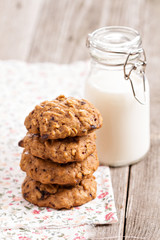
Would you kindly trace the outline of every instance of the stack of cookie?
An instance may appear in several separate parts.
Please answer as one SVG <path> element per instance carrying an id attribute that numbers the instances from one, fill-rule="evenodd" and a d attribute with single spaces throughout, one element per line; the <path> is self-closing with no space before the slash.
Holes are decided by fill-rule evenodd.
<path id="1" fill-rule="evenodd" d="M 68 208 L 81 205 L 95 198 L 96 196 L 96 184 L 95 179 L 92 174 L 98 167 L 99 163 L 96 150 L 95 138 L 96 138 L 94 131 L 102 126 L 102 118 L 99 112 L 92 104 L 85 100 L 80 100 L 73 98 L 67 98 L 62 95 L 52 101 L 46 101 L 36 106 L 34 110 L 25 118 L 25 125 L 28 131 L 24 139 L 19 142 L 19 146 L 24 147 L 20 164 L 21 169 L 26 172 L 27 175 L 22 186 L 23 197 L 30 202 L 39 206 L 44 206 L 57 209 Z"/>

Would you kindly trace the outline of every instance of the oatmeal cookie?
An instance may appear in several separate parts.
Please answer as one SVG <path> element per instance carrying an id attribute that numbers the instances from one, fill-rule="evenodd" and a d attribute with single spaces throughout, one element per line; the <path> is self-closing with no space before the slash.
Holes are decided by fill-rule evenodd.
<path id="1" fill-rule="evenodd" d="M 82 162 L 78 162 L 63 164 L 55 163 L 51 161 L 47 160 L 46 161 L 39 158 L 35 157 L 28 153 L 24 151 L 22 154 L 22 156 L 20 164 L 21 169 L 26 172 L 29 177 L 44 184 L 49 184 L 70 185 L 74 185 L 80 182 L 84 177 L 85 176 L 91 176 L 98 167 L 99 163 L 96 151 L 92 154 L 85 160 Z"/>
<path id="2" fill-rule="evenodd" d="M 22 185 L 22 193 L 24 198 L 31 203 L 32 203 L 39 206 L 40 207 L 48 207 L 56 209 L 62 209 L 64 208 L 69 209 L 75 206 L 79 206 L 85 203 L 90 201 L 96 197 L 97 184 L 96 183 L 93 176 L 89 178 L 85 178 L 81 181 L 79 185 L 73 186 L 71 187 L 55 185 L 50 184 L 46 185 L 36 181 L 27 176 L 24 181 Z"/>
<path id="3" fill-rule="evenodd" d="M 102 125 L 102 118 L 98 110 L 90 103 L 86 100 L 83 99 L 79 100 L 75 98 L 71 97 L 67 98 L 61 95 L 54 100 L 50 101 L 45 101 L 35 107 L 35 108 L 26 118 L 24 123 L 26 127 L 29 132 L 35 134 L 39 134 L 43 140 L 50 139 L 56 139 L 69 137 L 82 136 L 86 135 L 91 132 L 101 127 Z"/>
<path id="4" fill-rule="evenodd" d="M 82 161 L 95 151 L 96 147 L 95 139 L 96 139 L 95 133 L 94 132 L 86 136 L 70 138 L 51 140 L 42 141 L 39 135 L 27 133 L 27 134 L 24 138 L 24 139 L 19 142 L 19 146 L 23 147 L 34 156 L 44 159 L 49 159 L 53 161 L 54 162 L 63 163 L 79 161 Z"/>

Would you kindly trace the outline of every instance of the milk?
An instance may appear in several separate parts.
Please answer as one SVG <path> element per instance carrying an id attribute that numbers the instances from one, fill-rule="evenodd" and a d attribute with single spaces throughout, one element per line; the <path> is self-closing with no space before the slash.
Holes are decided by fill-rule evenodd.
<path id="1" fill-rule="evenodd" d="M 122 69 L 118 71 L 97 71 L 97 70 L 90 75 L 86 83 L 85 93 L 85 97 L 97 107 L 101 113 L 103 118 L 103 125 L 101 129 L 97 131 L 97 148 L 99 159 L 101 164 L 113 166 L 119 166 L 133 163 L 139 160 L 148 152 L 150 144 L 149 113 L 149 89 L 148 82 L 146 82 L 146 105 L 139 104 L 134 97 L 129 80 L 125 80 L 123 71 Z M 143 98 L 143 85 L 142 78 L 136 74 L 132 76 L 136 93 L 139 97 Z"/>

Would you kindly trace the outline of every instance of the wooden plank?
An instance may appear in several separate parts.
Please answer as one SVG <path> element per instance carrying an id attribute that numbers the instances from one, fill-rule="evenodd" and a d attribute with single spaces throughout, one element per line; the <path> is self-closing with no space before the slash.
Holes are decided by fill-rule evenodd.
<path id="1" fill-rule="evenodd" d="M 151 97 L 151 133 L 153 137 L 157 136 L 158 137 L 160 126 L 160 122 L 158 118 L 159 115 L 160 117 L 160 109 L 159 105 L 160 101 L 160 81 L 159 83 L 160 75 L 160 70 L 158 66 L 158 62 L 160 61 L 160 50 L 159 46 L 160 40 L 160 32 L 158 28 L 158 22 L 160 18 L 160 2 L 159 0 L 156 0 L 152 1 L 147 1 L 146 10 L 144 13 L 145 15 L 144 34 L 144 39 L 143 39 L 145 51 L 146 51 L 148 65 L 147 63 L 147 76 L 150 83 Z"/>
<path id="2" fill-rule="evenodd" d="M 131 167 L 131 174 L 129 190 L 128 207 L 127 206 L 126 224 L 125 235 L 127 240 L 129 239 L 131 240 L 134 236 L 138 239 L 142 239 L 149 240 L 151 239 L 156 240 L 160 239 L 160 189 L 159 185 L 160 181 L 160 139 L 152 139 L 152 143 L 149 155 L 147 156 L 145 160 Z"/>
<path id="3" fill-rule="evenodd" d="M 129 188 L 129 192 L 126 223 L 126 227 L 125 232 L 126 236 L 133 236 L 138 238 L 136 239 L 156 240 L 160 239 L 160 185 L 159 187 L 160 179 L 160 133 L 159 135 L 160 123 L 159 119 L 160 113 L 160 109 L 159 105 L 160 101 L 160 86 L 159 82 L 160 76 L 160 70 L 157 64 L 160 60 L 160 49 L 158 48 L 160 40 L 160 33 L 157 29 L 158 25 L 158 21 L 160 14 L 160 2 L 157 0 L 153 1 L 146 1 L 145 8 L 143 12 L 145 19 L 143 33 L 144 46 L 148 57 L 147 75 L 150 82 L 151 92 L 151 147 L 149 155 L 145 159 L 145 160 L 131 167 L 131 175 Z M 126 237 L 127 240 L 134 239 L 131 237 Z"/>
<path id="4" fill-rule="evenodd" d="M 13 0 L 0 0 L 0 57 L 2 60 L 11 59 L 17 59 L 24 60 L 28 54 L 28 49 L 30 48 L 30 44 L 32 39 L 32 35 L 34 30 L 39 12 L 39 11 L 44 0 L 23 0 L 19 1 Z"/>
<path id="5" fill-rule="evenodd" d="M 101 225 L 97 226 L 94 228 L 92 228 L 90 234 L 88 234 L 89 239 L 96 239 L 96 240 L 100 239 L 104 239 L 111 240 L 109 239 L 122 240 L 123 238 L 124 220 L 126 201 L 126 194 L 128 186 L 128 175 L 129 169 L 128 167 L 124 167 L 122 168 L 111 168 L 111 172 L 112 184 L 113 187 L 115 200 L 118 217 L 118 223 L 110 225 L 105 225 L 107 226 Z"/>
<path id="6" fill-rule="evenodd" d="M 42 61 L 40 62 L 49 61 L 60 63 L 67 63 L 78 60 L 83 60 L 89 57 L 88 52 L 85 45 L 86 38 L 89 33 L 98 28 L 109 25 L 126 25 L 140 30 L 140 21 L 143 17 L 142 11 L 143 9 L 142 5 L 143 0 L 137 0 L 137 3 L 135 5 L 135 1 L 129 0 L 117 0 L 113 1 L 97 0 L 94 1 L 90 0 L 82 1 L 84 0 L 71 1 L 73 0 L 62 0 L 58 1 L 54 0 L 47 0 L 45 4 L 41 13 L 41 17 L 35 33 L 30 53 L 29 52 L 28 60 L 32 62 Z"/>
<path id="7" fill-rule="evenodd" d="M 41 13 L 41 18 L 36 32 L 34 38 L 30 53 L 28 57 L 28 61 L 52 61 L 58 63 L 68 63 L 75 60 L 80 60 L 88 58 L 88 52 L 85 46 L 85 42 L 87 34 L 91 31 L 98 27 L 98 20 L 101 13 L 104 0 L 96 1 L 89 0 L 85 1 L 81 0 L 74 1 L 70 0 L 62 0 L 58 1 L 54 0 L 47 0 L 42 12 Z"/>

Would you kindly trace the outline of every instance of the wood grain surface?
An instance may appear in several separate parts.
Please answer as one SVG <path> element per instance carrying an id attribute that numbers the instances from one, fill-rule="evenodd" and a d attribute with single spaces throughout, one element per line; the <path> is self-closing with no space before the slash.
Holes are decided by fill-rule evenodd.
<path id="1" fill-rule="evenodd" d="M 32 43 L 32 37 L 34 33 L 37 24 L 38 16 L 41 6 L 43 2 L 42 0 L 33 0 L 35 1 L 29 0 L 16 1 L 14 0 L 4 0 L 6 1 L 1 0 L 0 3 L 0 58 L 4 60 L 9 59 L 13 59 L 26 60 L 26 58 L 30 49 L 30 47 Z"/>
<path id="2" fill-rule="evenodd" d="M 87 34 L 100 27 L 111 25 L 122 25 L 136 28 L 141 34 L 148 61 L 147 70 L 147 74 L 151 88 L 151 148 L 149 153 L 141 162 L 129 167 L 111 168 L 112 179 L 119 222 L 116 224 L 105 226 L 97 226 L 92 229 L 90 239 L 125 240 L 143 239 L 148 240 L 160 240 L 160 130 L 160 123 L 159 119 L 160 113 L 160 69 L 157 64 L 160 60 L 160 32 L 159 28 L 160 16 L 160 0 L 69 0 L 4 0 L 0 0 L 0 57 L 2 60 L 11 59 L 25 60 L 31 62 L 45 62 L 68 63 L 75 61 L 88 59 L 89 57 L 85 44 Z"/>

